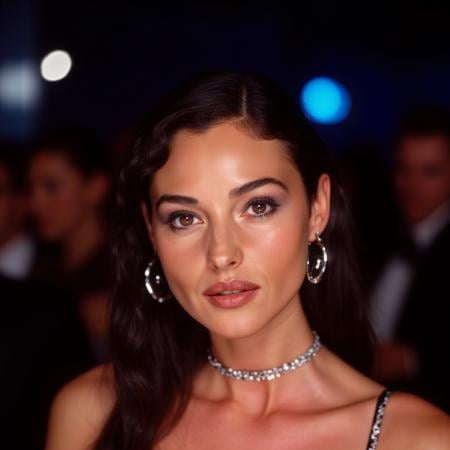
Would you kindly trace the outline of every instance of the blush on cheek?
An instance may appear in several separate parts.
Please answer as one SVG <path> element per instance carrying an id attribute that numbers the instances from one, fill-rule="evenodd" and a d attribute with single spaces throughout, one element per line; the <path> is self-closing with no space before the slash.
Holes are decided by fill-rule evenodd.
<path id="1" fill-rule="evenodd" d="M 278 292 L 292 292 L 293 295 L 300 287 L 306 271 L 307 245 L 307 235 L 304 229 L 296 229 L 281 227 L 271 232 L 266 233 L 259 243 L 258 248 L 257 260 L 262 264 L 265 273 Z"/>

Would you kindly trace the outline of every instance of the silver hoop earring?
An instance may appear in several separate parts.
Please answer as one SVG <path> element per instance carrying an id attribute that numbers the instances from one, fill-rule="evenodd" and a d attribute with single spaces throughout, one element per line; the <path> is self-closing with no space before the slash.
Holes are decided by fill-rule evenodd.
<path id="1" fill-rule="evenodd" d="M 326 269 L 328 258 L 326 248 L 322 241 L 319 234 L 315 233 L 316 237 L 316 241 L 308 244 L 309 252 L 308 250 L 307 269 L 307 278 L 310 283 L 315 284 L 319 283 Z M 316 256 L 316 260 L 313 265 L 310 260 L 311 256 L 311 244 L 316 244 L 319 248 L 321 254 Z"/>
<path id="2" fill-rule="evenodd" d="M 167 300 L 172 296 L 170 295 L 160 295 L 157 291 L 158 288 L 161 288 L 164 283 L 163 277 L 160 273 L 156 273 L 155 267 L 158 261 L 157 257 L 154 257 L 148 264 L 146 268 L 144 273 L 145 277 L 145 286 L 151 297 L 159 303 L 162 303 Z M 155 285 L 159 287 L 155 290 Z"/>

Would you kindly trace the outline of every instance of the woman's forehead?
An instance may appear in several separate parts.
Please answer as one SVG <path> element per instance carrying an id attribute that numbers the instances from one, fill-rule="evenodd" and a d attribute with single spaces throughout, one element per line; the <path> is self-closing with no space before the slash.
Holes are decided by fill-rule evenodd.
<path id="1" fill-rule="evenodd" d="M 170 149 L 169 157 L 165 165 L 157 171 L 153 178 L 152 186 L 159 190 L 169 186 L 188 186 L 197 184 L 201 181 L 220 182 L 224 184 L 244 182 L 253 179 L 264 177 L 284 178 L 298 174 L 295 166 L 280 140 L 266 140 L 257 138 L 242 130 L 231 122 L 227 122 L 213 127 L 202 133 L 197 133 L 187 130 L 181 130 L 173 138 Z"/>

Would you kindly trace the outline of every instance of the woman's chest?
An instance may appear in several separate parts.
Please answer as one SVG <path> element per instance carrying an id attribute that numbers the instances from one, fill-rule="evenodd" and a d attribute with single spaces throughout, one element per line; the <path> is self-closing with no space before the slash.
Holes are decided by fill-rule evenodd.
<path id="1" fill-rule="evenodd" d="M 364 411 L 352 413 L 319 414 L 309 415 L 282 413 L 273 414 L 266 417 L 249 417 L 244 414 L 226 412 L 218 408 L 212 408 L 208 411 L 190 409 L 167 437 L 158 445 L 157 450 L 250 450 L 271 450 L 275 449 L 292 450 L 365 450 L 367 445 L 371 422 L 371 415 Z"/>

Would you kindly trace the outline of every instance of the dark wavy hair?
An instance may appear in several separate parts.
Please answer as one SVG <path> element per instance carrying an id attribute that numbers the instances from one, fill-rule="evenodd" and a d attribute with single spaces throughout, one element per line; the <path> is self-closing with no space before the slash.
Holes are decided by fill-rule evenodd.
<path id="1" fill-rule="evenodd" d="M 352 231 L 342 190 L 330 157 L 318 135 L 288 94 L 272 80 L 260 75 L 222 72 L 207 74 L 186 82 L 162 99 L 151 114 L 125 161 L 119 180 L 117 204 L 117 232 L 113 249 L 116 269 L 116 286 L 111 306 L 110 335 L 115 381 L 116 403 L 95 445 L 95 450 L 142 450 L 151 448 L 173 428 L 183 413 L 189 400 L 194 374 L 205 362 L 209 338 L 208 331 L 193 319 L 174 300 L 160 304 L 149 297 L 144 286 L 144 269 L 154 254 L 140 209 L 141 201 L 150 206 L 149 187 L 153 175 L 168 159 L 171 140 L 176 132 L 185 129 L 200 133 L 217 124 L 230 120 L 255 136 L 265 139 L 279 139 L 285 146 L 303 179 L 309 202 L 314 198 L 320 174 L 327 173 L 331 180 L 331 210 L 329 223 L 322 236 L 329 254 L 329 267 L 319 285 L 304 283 L 301 289 L 301 301 L 311 327 L 319 333 L 325 345 L 346 361 L 363 372 L 367 372 L 371 364 L 372 335 L 363 303 L 357 293 L 356 261 L 353 257 Z"/>

